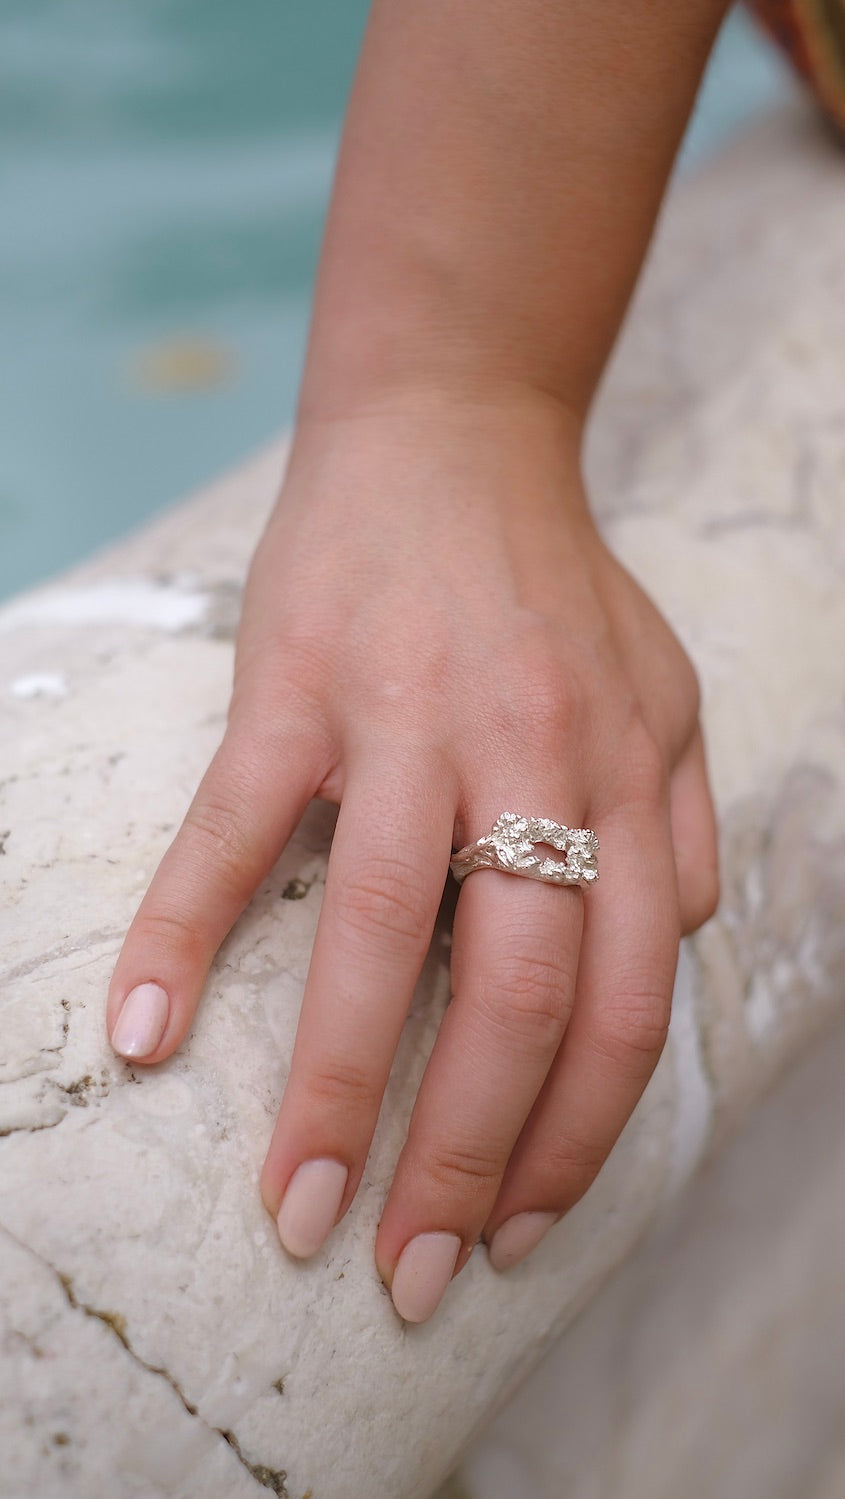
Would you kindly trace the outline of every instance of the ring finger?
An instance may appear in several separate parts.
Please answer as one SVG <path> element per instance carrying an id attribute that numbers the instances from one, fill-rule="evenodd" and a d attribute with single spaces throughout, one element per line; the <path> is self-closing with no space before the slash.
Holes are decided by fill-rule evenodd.
<path id="1" fill-rule="evenodd" d="M 667 1033 L 680 935 L 678 896 L 666 798 L 659 806 L 634 802 L 595 818 L 601 827 L 602 877 L 587 899 L 576 997 L 571 1024 L 511 1158 L 484 1234 L 494 1268 L 507 1269 L 531 1251 L 558 1217 L 574 1205 L 591 1184 L 634 1109 L 659 1058 Z"/>
<path id="2" fill-rule="evenodd" d="M 433 1313 L 451 1277 L 462 1268 L 497 1195 L 508 1158 L 560 1044 L 572 1006 L 584 903 L 580 892 L 486 868 L 465 882 L 458 901 L 453 936 L 453 998 L 445 1015 L 420 1088 L 377 1237 L 375 1258 L 401 1316 L 410 1321 L 422 1321 Z M 481 816 L 472 815 L 471 825 L 480 835 L 492 822 L 489 805 Z"/>

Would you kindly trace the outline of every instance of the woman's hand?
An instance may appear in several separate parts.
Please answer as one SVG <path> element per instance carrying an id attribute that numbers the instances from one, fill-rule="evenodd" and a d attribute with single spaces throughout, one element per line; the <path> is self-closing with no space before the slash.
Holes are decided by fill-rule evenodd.
<path id="1" fill-rule="evenodd" d="M 460 887 L 453 941 L 453 993 L 424 1076 L 375 1242 L 376 1261 L 403 1318 L 424 1321 L 482 1233 L 496 1269 L 517 1263 L 589 1187 L 637 1102 L 665 1043 L 680 934 L 704 922 L 718 901 L 716 839 L 700 729 L 697 675 L 667 623 L 597 535 L 582 494 L 576 440 L 553 400 L 513 392 L 501 400 L 441 401 L 424 394 L 327 422 L 300 422 L 281 496 L 251 565 L 237 648 L 235 682 L 226 734 L 131 926 L 111 983 L 107 1020 L 114 1047 L 134 1061 L 158 1062 L 177 1049 L 193 1021 L 212 957 L 281 851 L 312 796 L 341 806 L 288 1082 L 262 1176 L 262 1196 L 290 1253 L 312 1255 L 348 1208 L 358 1187 L 394 1053 L 433 929 L 452 850 L 482 835 L 504 809 L 594 828 L 600 838 L 600 881 L 586 893 L 484 869 Z"/>

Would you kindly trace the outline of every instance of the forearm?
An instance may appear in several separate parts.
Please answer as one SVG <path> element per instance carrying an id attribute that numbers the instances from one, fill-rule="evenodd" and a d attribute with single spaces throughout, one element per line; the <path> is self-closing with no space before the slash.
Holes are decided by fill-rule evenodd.
<path id="1" fill-rule="evenodd" d="M 525 388 L 549 396 L 580 422 L 588 405 L 639 272 L 667 179 L 726 0 L 452 0 L 375 0 L 352 92 L 324 240 L 299 416 L 329 418 L 443 387 L 472 396 Z"/>

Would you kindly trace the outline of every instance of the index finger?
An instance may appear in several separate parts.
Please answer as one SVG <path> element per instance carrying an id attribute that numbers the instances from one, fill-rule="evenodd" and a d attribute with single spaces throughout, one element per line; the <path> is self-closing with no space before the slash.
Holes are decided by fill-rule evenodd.
<path id="1" fill-rule="evenodd" d="M 213 956 L 261 881 L 279 857 L 324 774 L 325 752 L 317 749 L 314 734 L 292 716 L 282 723 L 263 716 L 258 727 L 241 715 L 233 720 L 199 785 L 180 828 L 161 861 L 127 933 L 109 987 L 107 1026 L 115 1051 L 133 1061 L 156 1062 L 169 1055 L 183 1039 L 194 1016 Z"/>

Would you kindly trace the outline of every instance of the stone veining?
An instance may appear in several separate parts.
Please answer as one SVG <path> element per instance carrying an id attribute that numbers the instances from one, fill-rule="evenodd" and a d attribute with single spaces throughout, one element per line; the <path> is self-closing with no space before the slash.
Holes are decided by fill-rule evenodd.
<path id="1" fill-rule="evenodd" d="M 240 1443 L 233 1432 L 210 1425 L 204 1421 L 197 1408 L 187 1397 L 177 1380 L 167 1368 L 146 1361 L 132 1345 L 127 1333 L 127 1320 L 121 1313 L 92 1306 L 79 1298 L 70 1277 L 58 1270 L 28 1245 L 23 1244 L 4 1226 L 0 1224 L 0 1230 L 29 1253 L 35 1256 L 55 1277 L 72 1309 L 103 1324 L 116 1339 L 136 1365 L 148 1373 L 166 1381 L 189 1416 L 200 1421 L 225 1441 L 239 1462 L 260 1486 L 271 1491 L 281 1499 L 290 1499 L 285 1483 L 286 1475 L 283 1471 L 249 1461 L 242 1452 Z"/>

